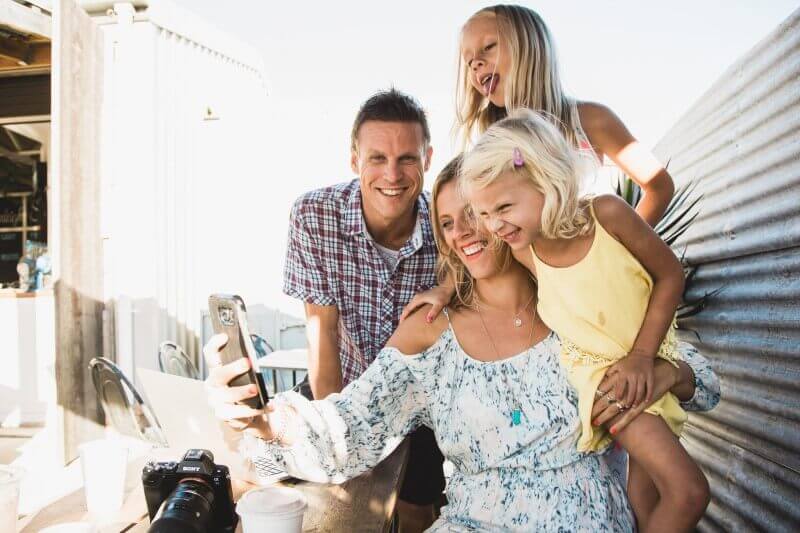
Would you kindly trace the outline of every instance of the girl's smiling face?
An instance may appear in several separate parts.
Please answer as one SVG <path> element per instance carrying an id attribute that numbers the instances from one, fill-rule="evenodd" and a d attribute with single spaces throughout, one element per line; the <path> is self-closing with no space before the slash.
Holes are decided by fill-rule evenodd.
<path id="1" fill-rule="evenodd" d="M 510 56 L 507 43 L 499 37 L 497 21 L 494 14 L 486 13 L 475 17 L 467 22 L 462 31 L 460 52 L 462 60 L 468 72 L 468 77 L 474 89 L 490 100 L 496 106 L 505 108 L 504 89 L 504 82 L 509 73 Z"/>
<path id="2" fill-rule="evenodd" d="M 541 219 L 544 202 L 544 196 L 533 184 L 530 179 L 515 171 L 506 171 L 484 188 L 472 190 L 469 201 L 474 211 L 489 231 L 505 242 L 514 250 L 519 250 L 528 246 L 541 236 Z"/>

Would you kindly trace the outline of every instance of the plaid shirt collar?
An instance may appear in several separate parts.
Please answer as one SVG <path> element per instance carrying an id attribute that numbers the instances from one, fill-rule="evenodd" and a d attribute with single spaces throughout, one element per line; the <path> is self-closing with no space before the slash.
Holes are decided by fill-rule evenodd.
<path id="1" fill-rule="evenodd" d="M 362 198 L 359 178 L 351 182 L 349 194 L 346 201 L 346 206 L 343 215 L 344 221 L 343 228 L 346 235 L 352 236 L 359 235 L 368 238 L 363 213 Z M 432 231 L 427 196 L 422 191 L 417 200 L 417 219 L 421 224 L 422 230 L 421 235 L 431 235 Z M 419 250 L 423 245 L 423 239 L 415 231 L 412 236 L 400 250 L 400 257 L 404 258 L 410 256 Z"/>

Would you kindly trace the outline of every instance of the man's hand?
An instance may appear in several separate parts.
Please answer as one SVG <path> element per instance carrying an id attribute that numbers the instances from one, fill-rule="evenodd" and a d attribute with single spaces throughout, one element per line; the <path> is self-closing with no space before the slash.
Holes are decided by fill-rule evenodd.
<path id="1" fill-rule="evenodd" d="M 204 347 L 203 353 L 210 372 L 205 382 L 209 404 L 218 418 L 226 422 L 227 426 L 239 432 L 243 430 L 265 439 L 271 438 L 269 428 L 262 410 L 257 410 L 245 405 L 237 403 L 257 395 L 256 385 L 229 386 L 229 382 L 250 369 L 250 361 L 246 357 L 222 366 L 220 355 L 220 351 L 228 341 L 226 334 L 219 334 L 212 337 Z"/>

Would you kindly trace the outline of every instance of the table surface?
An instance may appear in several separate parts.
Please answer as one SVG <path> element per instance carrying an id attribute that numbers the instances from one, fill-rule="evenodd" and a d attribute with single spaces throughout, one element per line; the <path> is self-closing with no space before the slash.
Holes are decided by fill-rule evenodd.
<path id="1" fill-rule="evenodd" d="M 304 517 L 303 532 L 378 531 L 387 531 L 394 508 L 408 457 L 408 443 L 406 439 L 395 451 L 373 469 L 340 485 L 318 484 L 294 479 L 283 481 L 281 485 L 293 487 L 303 492 L 308 501 L 308 508 Z M 111 521 L 100 529 L 100 533 L 122 532 L 141 533 L 147 531 L 150 525 L 141 484 L 141 470 L 147 458 L 141 458 L 130 462 L 126 480 L 126 498 L 123 507 Z M 24 533 L 40 531 L 44 527 L 70 522 L 89 521 L 83 490 L 78 489 L 34 514 L 23 518 L 18 523 L 18 530 Z M 246 483 L 234 484 L 235 499 L 254 486 Z"/>
<path id="2" fill-rule="evenodd" d="M 292 350 L 278 350 L 270 353 L 258 359 L 257 363 L 260 368 L 289 369 L 304 370 L 308 369 L 308 357 L 306 349 L 294 349 Z"/>

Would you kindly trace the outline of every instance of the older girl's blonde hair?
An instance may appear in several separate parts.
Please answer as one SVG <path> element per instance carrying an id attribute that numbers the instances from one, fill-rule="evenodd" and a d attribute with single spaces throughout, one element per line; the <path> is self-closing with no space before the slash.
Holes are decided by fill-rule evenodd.
<path id="1" fill-rule="evenodd" d="M 570 145 L 552 122 L 540 114 L 526 109 L 518 109 L 505 118 L 494 124 L 480 137 L 472 150 L 465 155 L 461 164 L 459 185 L 461 193 L 469 197 L 475 191 L 486 187 L 507 171 L 519 173 L 530 179 L 533 186 L 545 197 L 541 217 L 541 233 L 546 239 L 570 238 L 586 234 L 592 227 L 592 219 L 588 211 L 589 199 L 580 197 L 580 179 L 589 158 Z"/>
<path id="2" fill-rule="evenodd" d="M 456 119 L 453 132 L 465 148 L 474 137 L 485 131 L 490 125 L 503 118 L 514 109 L 525 108 L 543 112 L 552 117 L 566 139 L 577 148 L 586 137 L 581 127 L 575 100 L 565 94 L 560 77 L 555 44 L 545 23 L 535 11 L 525 7 L 514 5 L 497 5 L 481 9 L 468 20 L 464 27 L 474 20 L 483 17 L 492 17 L 497 21 L 498 39 L 504 40 L 510 53 L 510 71 L 504 79 L 504 96 L 505 108 L 496 106 L 470 84 L 471 70 L 459 53 L 456 95 Z"/>
<path id="3" fill-rule="evenodd" d="M 439 220 L 438 201 L 442 188 L 449 183 L 456 185 L 462 156 L 457 156 L 444 167 L 437 177 L 432 188 L 431 212 L 433 232 L 438 251 L 437 268 L 437 275 L 440 283 L 448 278 L 454 282 L 455 288 L 455 293 L 450 303 L 452 308 L 467 307 L 474 307 L 476 303 L 475 294 L 475 281 L 469 272 L 466 266 L 453 249 L 447 245 Z M 498 264 L 501 272 L 510 266 L 512 259 L 511 250 L 505 243 L 487 235 L 489 242 L 488 246 L 493 246 L 497 252 Z"/>

